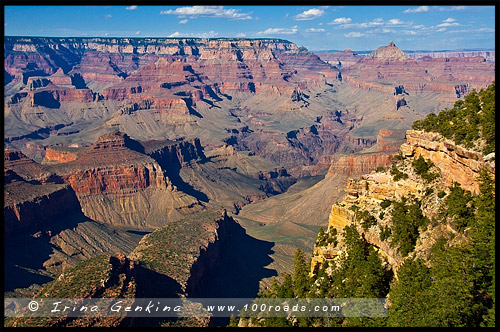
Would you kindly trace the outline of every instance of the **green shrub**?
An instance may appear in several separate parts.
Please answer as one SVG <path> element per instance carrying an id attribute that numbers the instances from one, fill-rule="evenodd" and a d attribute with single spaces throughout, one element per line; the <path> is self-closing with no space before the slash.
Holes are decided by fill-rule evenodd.
<path id="1" fill-rule="evenodd" d="M 429 219 L 423 215 L 418 201 L 407 204 L 408 199 L 404 196 L 400 202 L 393 202 L 394 207 L 391 213 L 393 226 L 392 233 L 393 238 L 391 244 L 392 246 L 396 245 L 400 246 L 398 250 L 404 257 L 414 249 L 419 235 L 419 227 L 424 227 L 429 223 Z"/>
<path id="2" fill-rule="evenodd" d="M 380 239 L 381 241 L 385 241 L 387 239 L 391 236 L 392 232 L 391 228 L 387 225 L 380 227 Z"/>
<path id="3" fill-rule="evenodd" d="M 495 151 L 495 84 L 494 82 L 485 89 L 482 89 L 479 93 L 474 90 L 467 95 L 463 100 L 458 100 L 452 109 L 445 109 L 437 114 L 431 113 L 423 119 L 415 121 L 412 126 L 413 129 L 440 133 L 445 137 L 454 140 L 457 144 L 461 144 L 468 148 L 472 148 L 479 139 L 486 141 L 482 153 L 485 155 Z"/>
<path id="4" fill-rule="evenodd" d="M 395 164 L 393 164 L 390 171 L 393 176 L 394 181 L 398 181 L 401 179 L 407 179 L 409 175 L 401 171 L 397 168 Z"/>
<path id="5" fill-rule="evenodd" d="M 392 201 L 387 199 L 384 199 L 380 204 L 380 205 L 382 209 L 386 209 L 387 207 L 391 205 Z"/>

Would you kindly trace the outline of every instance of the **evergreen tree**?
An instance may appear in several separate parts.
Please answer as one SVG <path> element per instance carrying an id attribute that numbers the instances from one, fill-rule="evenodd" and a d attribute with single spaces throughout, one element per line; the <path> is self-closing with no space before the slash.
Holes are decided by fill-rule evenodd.
<path id="1" fill-rule="evenodd" d="M 424 298 L 424 291 L 428 289 L 432 282 L 430 269 L 424 263 L 422 259 L 415 260 L 411 257 L 408 257 L 401 266 L 398 271 L 398 279 L 392 286 L 389 295 L 391 306 L 389 310 L 388 325 L 401 327 L 416 326 L 423 326 L 422 316 L 424 315 L 423 309 L 423 303 L 429 300 Z"/>
<path id="2" fill-rule="evenodd" d="M 293 298 L 294 296 L 294 288 L 292 276 L 290 274 L 286 273 L 282 284 L 279 288 L 279 290 L 277 293 L 277 297 L 280 298 Z"/>
<path id="3" fill-rule="evenodd" d="M 308 275 L 309 273 L 309 268 L 306 262 L 305 253 L 299 248 L 297 248 L 294 255 L 294 267 L 293 278 L 295 295 L 300 298 L 303 298 L 309 290 L 309 283 L 310 283 Z"/>
<path id="4" fill-rule="evenodd" d="M 459 183 L 456 182 L 455 181 L 450 189 L 450 194 L 446 197 L 445 202 L 447 209 L 445 215 L 446 216 L 451 219 L 451 223 L 459 232 L 463 232 L 463 230 L 471 225 L 474 219 L 474 203 L 471 192 L 466 190 L 462 189 Z"/>
<path id="5" fill-rule="evenodd" d="M 232 314 L 231 313 L 230 320 L 230 321 L 228 325 L 226 326 L 231 327 L 238 327 L 239 320 Z"/>

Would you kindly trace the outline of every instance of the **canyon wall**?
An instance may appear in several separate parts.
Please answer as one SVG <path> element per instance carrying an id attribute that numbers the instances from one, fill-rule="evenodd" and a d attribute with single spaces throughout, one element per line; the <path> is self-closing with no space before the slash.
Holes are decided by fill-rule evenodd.
<path id="1" fill-rule="evenodd" d="M 445 138 L 440 134 L 436 133 L 412 130 L 408 130 L 406 137 L 408 142 L 401 146 L 401 151 L 405 157 L 416 157 L 421 156 L 432 161 L 437 166 L 442 170 L 442 175 L 444 183 L 449 186 L 455 181 L 459 183 L 465 189 L 477 193 L 479 192 L 479 185 L 476 178 L 483 167 L 493 176 L 495 175 L 494 163 L 485 161 L 485 157 L 479 152 L 467 149 L 462 146 L 458 145 L 453 141 Z"/>
<path id="2" fill-rule="evenodd" d="M 382 256 L 386 259 L 392 269 L 396 272 L 404 258 L 396 247 L 391 245 L 389 241 L 382 239 L 381 232 L 384 227 L 392 227 L 392 220 L 380 203 L 391 201 L 398 201 L 405 197 L 411 197 L 422 202 L 422 213 L 431 220 L 437 219 L 439 207 L 444 198 L 438 192 L 446 193 L 454 181 L 458 182 L 462 188 L 478 193 L 479 189 L 478 177 L 480 170 L 485 169 L 494 178 L 495 162 L 478 152 L 470 150 L 451 141 L 436 133 L 408 130 L 406 134 L 407 142 L 400 146 L 400 150 L 403 159 L 395 164 L 399 171 L 407 174 L 407 178 L 396 179 L 394 174 L 388 170 L 372 172 L 364 175 L 359 179 L 349 179 L 346 188 L 346 196 L 342 201 L 333 205 L 330 213 L 327 233 L 331 233 L 331 229 L 336 228 L 339 234 L 346 225 L 355 225 L 358 231 L 367 242 L 374 245 Z M 426 258 L 432 246 L 442 234 L 457 233 L 448 226 L 441 223 L 431 222 L 429 226 L 421 232 L 415 247 L 416 256 Z M 329 245 L 323 246 L 315 246 L 313 257 L 312 269 L 326 260 L 337 260 L 342 249 L 342 244 L 338 246 Z M 429 183 L 417 174 L 410 162 L 421 156 L 430 161 L 434 164 L 432 172 L 439 173 L 438 178 Z M 363 229 L 362 220 L 357 219 L 357 210 L 363 210 L 375 217 L 375 224 Z"/>

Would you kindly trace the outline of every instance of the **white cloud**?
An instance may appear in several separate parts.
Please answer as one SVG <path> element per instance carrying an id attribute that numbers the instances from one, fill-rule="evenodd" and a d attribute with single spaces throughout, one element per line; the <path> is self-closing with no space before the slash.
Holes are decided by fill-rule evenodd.
<path id="1" fill-rule="evenodd" d="M 318 29 L 314 28 L 310 28 L 305 30 L 307 32 L 325 32 L 325 29 L 320 28 Z"/>
<path id="2" fill-rule="evenodd" d="M 203 38 L 213 38 L 218 36 L 219 34 L 212 30 L 212 31 L 202 33 L 198 33 L 193 35 L 194 37 Z"/>
<path id="3" fill-rule="evenodd" d="M 165 10 L 160 12 L 160 14 L 165 15 L 176 15 L 179 17 L 186 17 L 188 16 L 192 18 L 201 17 L 205 17 L 226 18 L 240 20 L 252 19 L 250 13 L 240 13 L 240 10 L 234 9 L 225 9 L 224 6 L 192 6 L 190 7 L 180 7 L 173 10 Z"/>
<path id="4" fill-rule="evenodd" d="M 112 15 L 111 14 L 107 14 L 103 17 L 106 19 L 112 18 Z"/>
<path id="5" fill-rule="evenodd" d="M 446 27 L 459 26 L 460 24 L 456 22 L 451 23 L 447 22 L 444 23 L 442 23 L 435 26 L 439 28 L 443 27 Z"/>
<path id="6" fill-rule="evenodd" d="M 269 28 L 264 31 L 257 32 L 257 35 L 266 35 L 285 34 L 296 34 L 298 31 L 298 26 L 294 26 L 290 28 Z"/>
<path id="7" fill-rule="evenodd" d="M 299 14 L 294 17 L 295 20 L 312 20 L 321 17 L 324 13 L 325 12 L 321 9 L 314 8 L 305 11 Z"/>
<path id="8" fill-rule="evenodd" d="M 402 32 L 406 35 L 417 35 L 417 32 L 412 30 L 405 30 Z"/>
<path id="9" fill-rule="evenodd" d="M 394 18 L 389 20 L 390 21 L 385 21 L 381 18 L 377 18 L 369 22 L 357 23 L 352 23 L 342 24 L 337 27 L 340 28 L 344 28 L 342 29 L 350 28 L 359 29 L 359 28 L 363 29 L 367 28 L 384 27 L 390 27 L 403 26 L 403 25 L 407 26 L 411 26 L 414 22 L 404 22 L 399 19 Z"/>
<path id="10" fill-rule="evenodd" d="M 202 33 L 182 33 L 177 31 L 167 36 L 172 38 L 181 37 L 185 37 L 204 38 L 213 38 L 219 35 L 215 31 L 211 31 Z"/>
<path id="11" fill-rule="evenodd" d="M 365 36 L 365 34 L 358 32 L 350 32 L 346 34 L 344 34 L 345 37 L 352 38 L 358 38 L 364 36 Z"/>
<path id="12" fill-rule="evenodd" d="M 414 25 L 413 28 L 416 29 L 421 29 L 426 27 L 423 25 Z"/>
<path id="13" fill-rule="evenodd" d="M 480 32 L 495 32 L 495 29 L 489 28 L 481 28 L 476 31 Z"/>
<path id="14" fill-rule="evenodd" d="M 131 6 L 129 6 L 124 9 L 128 10 L 135 10 L 139 7 L 135 5 Z"/>
<path id="15" fill-rule="evenodd" d="M 425 12 L 429 11 L 429 7 L 427 6 L 419 6 L 421 7 L 413 8 L 409 8 L 402 12 L 406 14 L 409 13 L 416 13 Z"/>
<path id="16" fill-rule="evenodd" d="M 246 35 L 245 33 L 238 33 L 235 37 L 239 38 L 243 38 L 247 36 Z"/>
<path id="17" fill-rule="evenodd" d="M 495 32 L 495 29 L 491 28 L 481 28 L 477 29 L 468 29 L 452 30 L 445 32 L 450 34 L 457 33 L 465 34 L 476 33 L 488 33 Z"/>
<path id="18" fill-rule="evenodd" d="M 135 35 L 138 35 L 142 32 L 138 30 L 138 31 L 135 32 Z"/>
<path id="19" fill-rule="evenodd" d="M 351 22 L 353 20 L 349 17 L 340 17 L 335 19 L 331 22 L 327 24 L 347 24 Z"/>
<path id="20" fill-rule="evenodd" d="M 184 19 L 178 22 L 180 24 L 185 24 L 189 21 L 186 19 Z"/>
<path id="21" fill-rule="evenodd" d="M 392 25 L 400 25 L 404 24 L 401 20 L 397 19 L 390 19 L 387 23 L 387 24 Z"/>
<path id="22" fill-rule="evenodd" d="M 448 7 L 439 7 L 439 10 L 442 11 L 454 11 L 465 10 L 466 8 L 466 6 L 450 6 L 452 7 L 446 6 Z"/>
<path id="23" fill-rule="evenodd" d="M 435 31 L 439 32 L 443 32 L 446 31 L 446 28 L 441 28 Z"/>
<path id="24" fill-rule="evenodd" d="M 441 21 L 444 22 L 454 22 L 457 20 L 453 18 L 446 18 L 448 19 Z"/>

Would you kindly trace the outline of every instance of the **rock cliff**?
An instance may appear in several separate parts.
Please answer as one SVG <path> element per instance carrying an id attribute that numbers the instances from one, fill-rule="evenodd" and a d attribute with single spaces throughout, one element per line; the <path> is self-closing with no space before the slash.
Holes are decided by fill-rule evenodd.
<path id="1" fill-rule="evenodd" d="M 486 168 L 493 177 L 495 173 L 495 163 L 484 160 L 483 156 L 480 152 L 469 150 L 461 146 L 437 133 L 409 130 L 406 135 L 407 142 L 401 146 L 401 151 L 405 157 L 416 157 L 421 156 L 432 161 L 437 166 L 443 170 L 442 174 L 445 185 L 451 185 L 453 181 L 459 182 L 464 189 L 479 193 L 479 188 L 477 178 L 481 169 Z"/>
<path id="2" fill-rule="evenodd" d="M 17 175 L 14 171 L 4 168 L 4 177 L 5 181 L 4 190 L 4 227 L 6 236 L 11 236 L 15 234 L 34 234 L 38 232 L 43 228 L 49 227 L 58 220 L 76 212 L 80 211 L 80 205 L 74 191 L 66 184 L 33 184 L 26 181 Z"/>
<path id="3" fill-rule="evenodd" d="M 75 191 L 82 206 L 82 210 L 89 218 L 105 223 L 157 227 L 188 212 L 189 209 L 197 210 L 201 208 L 197 199 L 177 190 L 177 189 L 158 162 L 144 153 L 144 147 L 138 142 L 131 139 L 125 134 L 117 132 L 112 133 L 101 136 L 95 144 L 88 148 L 77 159 L 61 164 L 47 166 Z M 182 147 L 191 143 L 177 143 Z M 150 205 L 156 205 L 155 209 L 150 210 Z"/>
<path id="4" fill-rule="evenodd" d="M 333 205 L 330 213 L 327 233 L 331 233 L 334 228 L 339 232 L 347 225 L 354 224 L 365 239 L 376 247 L 396 273 L 404 258 L 396 246 L 391 245 L 390 241 L 385 239 L 382 233 L 387 227 L 394 228 L 390 216 L 390 209 L 386 210 L 388 206 L 385 202 L 394 201 L 399 201 L 404 197 L 411 197 L 421 203 L 423 215 L 432 221 L 429 226 L 424 229 L 420 230 L 420 235 L 414 249 L 416 256 L 426 259 L 430 248 L 440 236 L 457 235 L 455 231 L 448 225 L 433 221 L 438 217 L 439 207 L 453 182 L 458 182 L 462 188 L 477 193 L 479 188 L 478 177 L 480 169 L 486 169 L 494 179 L 495 161 L 484 161 L 481 153 L 469 150 L 449 140 L 443 138 L 440 134 L 409 130 L 406 135 L 407 142 L 400 146 L 400 153 L 402 160 L 396 162 L 390 170 L 379 171 L 364 175 L 359 179 L 348 179 L 345 198 L 340 202 Z M 326 260 L 335 260 L 343 249 L 342 238 L 340 244 L 336 245 L 315 246 L 312 263 L 312 268 Z M 437 179 L 427 181 L 417 174 L 412 162 L 421 156 L 433 163 L 432 170 L 437 175 Z M 361 211 L 373 217 L 373 224 L 363 225 L 367 217 Z"/>

